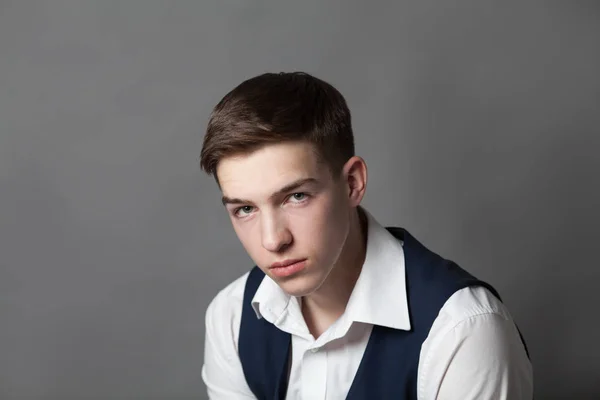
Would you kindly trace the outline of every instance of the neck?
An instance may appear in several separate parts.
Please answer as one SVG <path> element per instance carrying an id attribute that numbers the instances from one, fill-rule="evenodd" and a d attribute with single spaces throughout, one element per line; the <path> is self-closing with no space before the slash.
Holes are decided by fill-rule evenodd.
<path id="1" fill-rule="evenodd" d="M 314 337 L 318 337 L 343 314 L 352 292 L 362 269 L 366 253 L 367 231 L 367 218 L 363 211 L 358 207 L 351 217 L 349 234 L 339 259 L 325 281 L 317 291 L 303 298 L 302 307 L 303 314 L 310 331 Z"/>

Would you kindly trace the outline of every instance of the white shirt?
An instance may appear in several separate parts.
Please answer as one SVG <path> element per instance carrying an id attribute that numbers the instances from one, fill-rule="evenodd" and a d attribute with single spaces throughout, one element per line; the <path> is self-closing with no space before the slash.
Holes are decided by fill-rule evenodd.
<path id="1" fill-rule="evenodd" d="M 405 280 L 403 245 L 367 212 L 368 221 L 368 236 L 365 262 L 344 313 L 328 330 L 315 340 L 304 323 L 299 299 L 288 295 L 266 275 L 251 302 L 258 318 L 263 318 L 291 335 L 292 357 L 287 399 L 338 400 L 346 397 L 366 347 L 373 325 L 380 325 L 397 329 L 410 330 L 410 323 Z M 463 400 L 508 399 L 512 400 L 533 399 L 533 385 L 532 367 L 512 318 L 504 305 L 484 287 L 461 289 L 451 296 L 442 308 L 421 348 L 417 381 L 417 399 Z M 256 398 L 246 383 L 238 353 L 238 342 L 244 290 L 248 272 L 218 293 L 207 309 L 204 363 L 201 373 L 211 400 Z"/>

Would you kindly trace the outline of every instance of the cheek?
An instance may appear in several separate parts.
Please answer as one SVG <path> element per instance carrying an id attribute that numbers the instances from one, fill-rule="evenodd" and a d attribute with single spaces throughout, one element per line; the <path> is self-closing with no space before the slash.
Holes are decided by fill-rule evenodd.
<path id="1" fill-rule="evenodd" d="M 348 230 L 348 222 L 347 213 L 342 205 L 333 198 L 325 201 L 317 207 L 315 211 L 303 226 L 306 239 L 311 247 L 328 258 L 336 256 L 342 248 L 346 238 Z"/>

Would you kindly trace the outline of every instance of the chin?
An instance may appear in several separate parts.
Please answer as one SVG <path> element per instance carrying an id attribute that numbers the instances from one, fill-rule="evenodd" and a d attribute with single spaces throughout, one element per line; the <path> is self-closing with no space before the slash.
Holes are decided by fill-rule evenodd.
<path id="1" fill-rule="evenodd" d="M 319 288 L 321 283 L 307 277 L 303 276 L 299 276 L 283 280 L 276 280 L 281 289 L 291 296 L 298 297 L 308 296 L 314 292 Z"/>

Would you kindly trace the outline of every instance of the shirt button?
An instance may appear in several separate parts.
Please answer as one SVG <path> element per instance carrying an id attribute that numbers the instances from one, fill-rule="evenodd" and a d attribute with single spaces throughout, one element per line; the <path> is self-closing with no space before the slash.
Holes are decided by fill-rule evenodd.
<path id="1" fill-rule="evenodd" d="M 312 348 L 310 351 L 313 353 L 315 353 L 319 351 L 319 348 Z"/>

